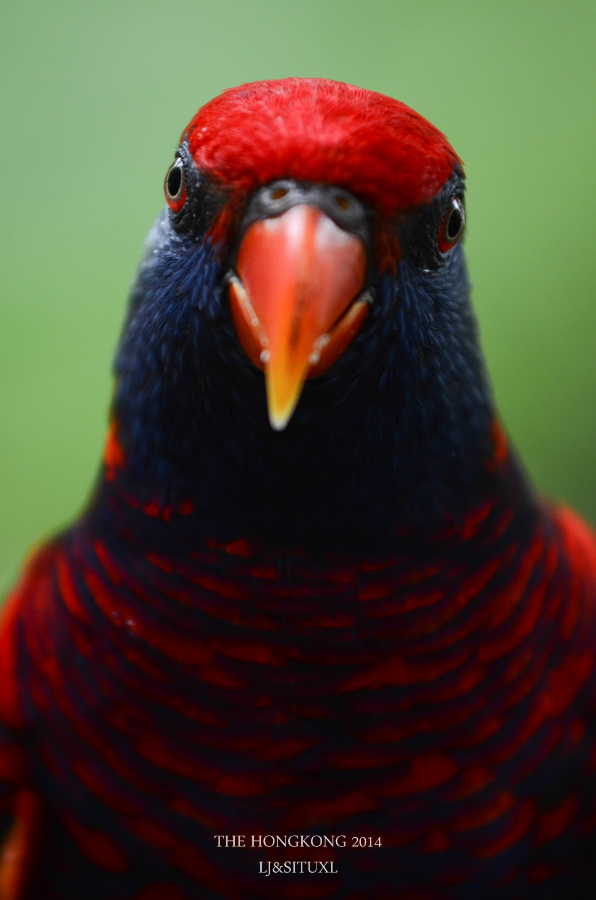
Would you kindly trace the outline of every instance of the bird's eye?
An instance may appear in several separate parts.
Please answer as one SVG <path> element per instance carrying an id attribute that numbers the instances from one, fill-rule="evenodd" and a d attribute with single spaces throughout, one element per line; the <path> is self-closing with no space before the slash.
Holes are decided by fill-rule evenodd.
<path id="1" fill-rule="evenodd" d="M 462 201 L 458 198 L 454 198 L 451 202 L 450 207 L 444 217 L 439 230 L 438 239 L 439 250 L 443 253 L 447 253 L 460 239 L 463 233 L 465 225 L 465 211 Z"/>
<path id="2" fill-rule="evenodd" d="M 181 210 L 186 200 L 187 195 L 185 183 L 184 168 L 183 163 L 181 159 L 176 159 L 169 168 L 166 174 L 164 182 L 164 189 L 166 200 L 172 211 L 176 213 Z"/>

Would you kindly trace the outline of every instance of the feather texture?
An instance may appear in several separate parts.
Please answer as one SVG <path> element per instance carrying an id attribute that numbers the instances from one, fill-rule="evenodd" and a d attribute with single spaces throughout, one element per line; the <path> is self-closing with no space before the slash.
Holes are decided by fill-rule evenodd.
<path id="1" fill-rule="evenodd" d="M 596 541 L 577 516 L 537 500 L 499 425 L 479 350 L 461 245 L 442 251 L 438 237 L 455 199 L 463 212 L 462 165 L 444 137 L 416 113 L 388 98 L 332 82 L 292 79 L 236 88 L 201 109 L 183 134 L 177 171 L 185 173 L 183 200 L 155 222 L 133 291 L 116 363 L 117 383 L 103 464 L 93 500 L 75 525 L 34 554 L 7 603 L 0 626 L 0 809 L 7 834 L 0 866 L 0 900 L 245 900 L 317 898 L 395 900 L 589 900 L 593 894 L 595 835 Z M 263 376 L 249 361 L 235 336 L 226 290 L 250 192 L 278 178 L 337 185 L 363 201 L 372 249 L 367 278 L 373 302 L 362 328 L 330 370 L 308 382 L 286 431 L 273 433 L 267 421 Z M 280 862 L 329 866 L 315 876 L 298 870 L 270 877 L 268 866 Z M 218 836 L 246 835 L 246 849 L 220 847 Z M 262 844 L 267 835 L 299 837 L 284 848 Z"/>

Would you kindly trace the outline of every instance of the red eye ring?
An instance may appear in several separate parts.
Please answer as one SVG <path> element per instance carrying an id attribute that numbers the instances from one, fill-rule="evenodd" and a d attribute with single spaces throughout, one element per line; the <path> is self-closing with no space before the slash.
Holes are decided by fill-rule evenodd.
<path id="1" fill-rule="evenodd" d="M 459 241 L 463 233 L 465 226 L 465 210 L 461 199 L 456 197 L 452 200 L 449 208 L 442 220 L 438 235 L 438 244 L 440 252 L 444 254 L 453 248 Z"/>
<path id="2" fill-rule="evenodd" d="M 178 158 L 172 164 L 167 171 L 164 182 L 164 191 L 167 203 L 172 211 L 176 213 L 180 211 L 186 202 L 187 196 L 185 181 L 184 166 L 182 160 Z"/>

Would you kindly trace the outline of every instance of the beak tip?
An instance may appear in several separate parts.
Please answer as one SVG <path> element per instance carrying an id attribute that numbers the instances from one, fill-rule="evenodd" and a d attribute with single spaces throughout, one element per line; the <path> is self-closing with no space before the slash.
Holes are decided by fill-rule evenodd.
<path id="1" fill-rule="evenodd" d="M 293 407 L 282 413 L 277 412 L 270 407 L 268 409 L 268 413 L 270 425 L 273 430 L 280 432 L 285 429 L 293 413 Z"/>
<path id="2" fill-rule="evenodd" d="M 271 365 L 267 365 L 265 369 L 265 376 L 268 417 L 272 429 L 279 432 L 285 429 L 293 415 L 300 397 L 305 378 L 305 373 L 301 373 L 298 378 L 292 378 L 289 386 L 283 372 L 280 377 L 279 373 L 274 371 Z"/>

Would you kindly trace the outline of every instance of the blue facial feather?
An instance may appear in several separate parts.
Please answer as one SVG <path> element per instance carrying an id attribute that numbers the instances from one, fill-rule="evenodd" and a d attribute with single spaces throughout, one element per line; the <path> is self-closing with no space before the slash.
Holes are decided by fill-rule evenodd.
<path id="1" fill-rule="evenodd" d="M 223 248 L 174 231 L 168 214 L 161 214 L 153 228 L 131 297 L 130 309 L 116 360 L 117 386 L 113 408 L 129 465 L 124 476 L 136 494 L 146 501 L 157 499 L 165 505 L 191 498 L 214 532 L 230 538 L 242 533 L 286 529 L 288 538 L 359 534 L 388 535 L 406 524 L 433 530 L 452 517 L 464 516 L 488 489 L 493 404 L 479 350 L 463 253 L 458 245 L 436 270 L 424 269 L 403 257 L 394 276 L 386 273 L 379 278 L 371 311 L 362 329 L 340 359 L 321 377 L 307 381 L 293 419 L 282 434 L 272 431 L 267 418 L 263 375 L 249 362 L 236 337 L 229 310 L 224 279 L 229 268 Z"/>

